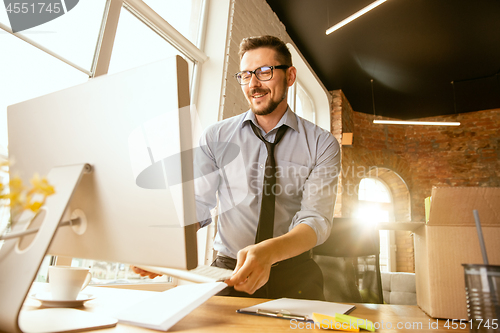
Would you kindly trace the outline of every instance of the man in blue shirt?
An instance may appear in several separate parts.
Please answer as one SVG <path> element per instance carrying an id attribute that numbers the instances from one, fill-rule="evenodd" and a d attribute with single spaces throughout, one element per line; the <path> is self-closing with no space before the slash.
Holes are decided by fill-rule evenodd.
<path id="1" fill-rule="evenodd" d="M 225 282 L 231 287 L 222 292 L 228 295 L 273 298 L 287 297 L 291 298 L 324 299 L 322 272 L 311 257 L 311 249 L 325 241 L 330 234 L 337 191 L 337 183 L 340 166 L 340 150 L 338 142 L 329 132 L 298 116 L 287 106 L 287 90 L 296 80 L 296 68 L 292 66 L 291 55 L 285 43 L 273 36 L 245 38 L 240 45 L 240 72 L 234 74 L 250 106 L 250 110 L 240 115 L 219 122 L 206 129 L 200 141 L 200 153 L 195 155 L 195 169 L 200 171 L 195 182 L 197 213 L 201 228 L 211 223 L 210 210 L 217 206 L 218 213 L 217 230 L 214 247 L 218 254 L 213 266 L 235 269 L 232 277 Z"/>
<path id="2" fill-rule="evenodd" d="M 284 43 L 276 37 L 264 36 L 244 39 L 240 45 L 240 72 L 235 75 L 250 106 L 250 110 L 243 114 L 218 122 L 206 130 L 200 142 L 204 155 L 195 160 L 205 170 L 220 171 L 221 177 L 207 178 L 195 187 L 198 215 L 202 227 L 211 222 L 209 212 L 216 204 L 215 187 L 218 191 L 219 206 L 218 231 L 213 246 L 219 255 L 213 265 L 235 269 L 233 276 L 225 282 L 234 288 L 229 294 L 241 296 L 252 293 L 254 297 L 278 298 L 285 297 L 323 299 L 323 285 L 321 272 L 310 256 L 310 249 L 328 239 L 331 228 L 336 197 L 338 173 L 340 169 L 340 149 L 337 141 L 330 133 L 299 117 L 290 110 L 287 103 L 287 90 L 296 80 L 296 68 L 292 66 L 291 55 Z M 272 191 L 274 195 L 274 222 L 272 237 L 258 242 L 256 236 L 262 207 L 265 173 L 268 150 L 263 139 L 271 143 L 275 141 L 282 126 L 287 128 L 274 150 L 276 180 Z M 239 158 L 228 164 L 226 158 L 234 147 L 240 148 Z"/>

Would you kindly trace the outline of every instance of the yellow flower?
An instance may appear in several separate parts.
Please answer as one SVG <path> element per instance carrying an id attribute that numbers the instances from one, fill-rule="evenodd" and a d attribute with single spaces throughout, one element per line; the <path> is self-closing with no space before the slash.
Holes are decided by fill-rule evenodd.
<path id="1" fill-rule="evenodd" d="M 9 182 L 8 187 L 0 181 L 0 199 L 7 199 L 8 201 L 7 206 L 10 206 L 11 210 L 11 221 L 15 223 L 23 211 L 30 210 L 36 213 L 41 208 L 45 202 L 47 197 L 55 193 L 54 187 L 50 185 L 48 181 L 45 177 L 42 178 L 36 173 L 31 180 L 32 187 L 28 191 L 24 185 L 21 178 L 17 176 L 11 178 Z M 0 162 L 0 169 L 8 165 L 9 164 L 5 162 Z"/>
<path id="2" fill-rule="evenodd" d="M 22 198 L 23 192 L 25 188 L 20 177 L 16 176 L 9 181 L 9 188 L 10 192 L 11 193 L 7 194 L 7 198 L 10 199 L 10 206 L 13 208 L 18 206 L 22 206 Z"/>
<path id="3" fill-rule="evenodd" d="M 46 177 L 40 178 L 38 174 L 35 174 L 31 180 L 33 187 L 30 191 L 29 194 L 34 193 L 43 194 L 41 195 L 47 196 L 51 195 L 55 193 L 54 187 L 48 183 L 48 181 Z"/>
<path id="4" fill-rule="evenodd" d="M 24 186 L 22 180 L 19 176 L 16 176 L 11 179 L 10 178 L 9 184 L 10 192 L 13 193 L 19 193 L 23 191 L 24 190 Z"/>
<path id="5" fill-rule="evenodd" d="M 30 198 L 29 201 L 27 201 L 24 208 L 27 209 L 31 210 L 31 211 L 36 213 L 42 207 L 45 202 L 45 197 L 43 201 L 40 201 L 30 202 L 31 200 Z"/>
<path id="6" fill-rule="evenodd" d="M 27 192 L 26 197 L 24 201 L 23 208 L 28 209 L 36 213 L 41 207 L 45 202 L 47 197 L 55 193 L 54 187 L 47 182 L 49 181 L 45 178 L 40 178 L 39 174 L 35 174 L 31 180 L 32 188 Z M 40 198 L 40 200 L 35 200 Z"/>

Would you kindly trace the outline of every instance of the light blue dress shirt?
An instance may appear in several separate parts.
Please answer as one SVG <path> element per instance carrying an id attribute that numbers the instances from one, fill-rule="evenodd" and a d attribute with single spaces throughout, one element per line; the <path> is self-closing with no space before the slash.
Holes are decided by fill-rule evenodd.
<path id="1" fill-rule="evenodd" d="M 254 243 L 257 228 L 262 197 L 262 190 L 267 151 L 265 144 L 255 135 L 249 123 L 251 121 L 259 128 L 267 141 L 273 142 L 279 126 L 289 126 L 284 136 L 275 149 L 277 180 L 275 191 L 276 198 L 275 211 L 274 237 L 283 235 L 300 223 L 308 224 L 316 233 L 318 246 L 328 238 L 331 229 L 337 192 L 338 175 L 340 171 L 340 146 L 331 133 L 298 116 L 289 108 L 275 127 L 266 134 L 259 125 L 252 111 L 218 122 L 205 130 L 200 140 L 200 148 L 195 155 L 195 188 L 198 219 L 204 227 L 212 221 L 210 212 L 217 204 L 218 226 L 213 248 L 221 254 L 235 259 L 239 250 Z"/>

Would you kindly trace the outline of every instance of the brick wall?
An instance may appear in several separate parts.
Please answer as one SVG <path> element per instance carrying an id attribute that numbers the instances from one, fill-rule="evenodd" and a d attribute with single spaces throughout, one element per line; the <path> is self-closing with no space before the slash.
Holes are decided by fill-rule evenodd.
<path id="1" fill-rule="evenodd" d="M 489 187 L 500 186 L 500 109 L 459 114 L 453 117 L 435 117 L 425 119 L 432 121 L 441 121 L 450 120 L 462 122 L 460 127 L 444 127 L 438 126 L 419 128 L 415 126 L 409 126 L 406 130 L 407 141 L 405 156 L 413 167 L 415 185 L 412 191 L 412 208 L 414 212 L 413 219 L 418 220 L 424 220 L 424 211 L 422 203 L 425 197 L 430 196 L 432 186 L 485 186 Z"/>
<path id="2" fill-rule="evenodd" d="M 383 165 L 388 162 L 379 159 L 383 155 L 393 155 L 393 160 L 400 160 L 394 168 L 407 184 L 411 195 L 412 221 L 424 221 L 424 198 L 431 195 L 432 186 L 500 186 L 500 109 L 496 109 L 459 114 L 452 116 L 444 116 L 420 119 L 431 121 L 460 121 L 461 127 L 437 126 L 376 125 L 372 123 L 373 116 L 365 114 L 354 112 L 355 126 L 354 136 L 355 146 L 363 151 L 364 159 L 369 159 Z"/>
<path id="3" fill-rule="evenodd" d="M 398 272 L 415 272 L 415 267 L 413 239 L 413 233 L 410 231 L 395 230 L 396 246 L 396 268 Z"/>
<path id="4" fill-rule="evenodd" d="M 395 216 L 398 221 L 424 221 L 424 198 L 431 195 L 432 186 L 500 186 L 500 109 L 480 111 L 447 116 L 443 116 L 420 119 L 431 121 L 459 121 L 462 125 L 458 127 L 432 126 L 376 125 L 372 123 L 374 116 L 353 111 L 342 92 L 332 90 L 332 115 L 338 117 L 341 112 L 341 121 L 336 121 L 335 126 L 342 126 L 341 132 L 350 132 L 354 134 L 353 145 L 342 147 L 343 186 L 341 215 L 346 217 L 351 216 L 356 207 L 357 199 L 356 186 L 363 177 L 372 170 L 389 170 L 400 178 L 400 183 L 393 177 L 394 183 L 384 180 L 391 190 L 395 204 Z M 398 271 L 410 271 L 413 266 L 413 242 L 409 232 L 396 232 Z"/>
<path id="5" fill-rule="evenodd" d="M 347 120 L 342 115 L 348 113 L 342 112 L 342 108 L 344 108 L 349 105 L 348 101 L 342 99 L 343 95 L 338 91 L 338 95 L 335 95 L 336 92 L 332 92 L 332 96 L 337 97 L 330 99 L 331 107 L 331 132 L 334 136 L 340 143 L 342 138 L 342 133 L 351 133 L 350 129 L 353 127 L 348 124 L 344 124 Z M 338 183 L 338 190 L 334 214 L 335 217 L 342 217 L 342 192 L 344 187 L 343 184 L 343 178 L 339 176 Z M 343 148 L 341 144 L 340 148 L 342 153 Z"/>
<path id="6" fill-rule="evenodd" d="M 285 27 L 279 20 L 265 0 L 231 0 L 230 23 L 226 51 L 226 56 L 225 81 L 223 85 L 223 95 L 221 119 L 225 119 L 242 113 L 248 110 L 248 104 L 242 92 L 240 87 L 234 79 L 233 74 L 239 71 L 239 59 L 238 54 L 240 41 L 246 37 L 264 35 L 272 35 L 280 38 L 286 43 L 293 43 L 286 31 Z"/>

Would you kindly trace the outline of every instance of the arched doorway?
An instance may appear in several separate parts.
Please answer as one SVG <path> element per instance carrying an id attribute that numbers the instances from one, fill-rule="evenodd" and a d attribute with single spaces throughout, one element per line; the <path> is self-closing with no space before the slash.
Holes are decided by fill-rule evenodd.
<path id="1" fill-rule="evenodd" d="M 364 178 L 360 181 L 358 193 L 358 208 L 355 213 L 356 218 L 371 224 L 377 224 L 381 222 L 394 222 L 393 201 L 391 193 L 389 189 L 385 183 L 379 179 L 375 178 Z M 380 240 L 380 270 L 387 272 L 396 271 L 395 237 L 393 232 L 386 230 L 379 230 Z"/>
<path id="2" fill-rule="evenodd" d="M 386 168 L 372 168 L 368 174 L 359 181 L 357 197 L 358 201 L 357 208 L 354 213 L 354 217 L 364 220 L 368 223 L 395 222 L 410 221 L 411 212 L 410 197 L 408 188 L 402 178 L 395 172 Z M 409 232 L 404 232 L 389 230 L 380 230 L 380 245 L 381 243 L 380 262 L 382 271 L 414 271 L 413 241 Z"/>

